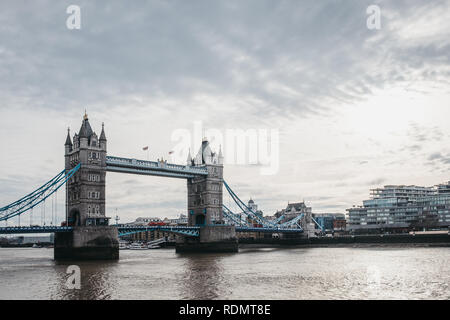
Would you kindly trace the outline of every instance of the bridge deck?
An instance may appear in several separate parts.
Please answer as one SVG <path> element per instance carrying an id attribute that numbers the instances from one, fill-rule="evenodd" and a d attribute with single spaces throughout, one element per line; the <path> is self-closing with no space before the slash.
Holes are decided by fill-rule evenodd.
<path id="1" fill-rule="evenodd" d="M 196 176 L 204 176 L 208 175 L 207 167 L 202 166 L 189 166 L 173 164 L 162 162 L 149 161 L 126 158 L 123 158 L 111 156 L 107 156 L 106 159 L 107 171 L 111 172 L 115 172 L 146 175 L 161 176 L 186 179 L 189 178 L 193 178 Z"/>
<path id="2" fill-rule="evenodd" d="M 191 227 L 179 226 L 141 226 L 119 225 L 118 230 L 121 235 L 142 232 L 159 230 L 163 232 L 169 232 L 176 233 L 188 236 L 197 236 L 200 228 L 195 226 Z M 0 227 L 0 234 L 13 234 L 36 233 L 70 232 L 74 228 L 65 226 L 26 226 L 22 227 L 15 226 L 11 227 Z M 291 228 L 267 228 L 245 227 L 236 227 L 236 232 L 253 232 L 276 233 L 302 233 L 304 230 Z"/>

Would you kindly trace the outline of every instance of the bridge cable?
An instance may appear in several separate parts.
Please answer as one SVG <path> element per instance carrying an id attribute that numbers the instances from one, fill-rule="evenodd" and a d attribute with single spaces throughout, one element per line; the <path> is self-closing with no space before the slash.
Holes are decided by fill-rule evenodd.
<path id="1" fill-rule="evenodd" d="M 224 180 L 223 182 L 228 192 L 235 202 L 243 212 L 244 214 L 249 215 L 252 219 L 257 221 L 264 226 L 269 226 L 276 227 L 276 225 L 259 216 L 240 199 L 229 186 Z"/>
<path id="2" fill-rule="evenodd" d="M 54 193 L 63 185 L 78 171 L 81 166 L 80 162 L 79 164 L 64 174 L 65 170 L 62 171 L 57 175 L 49 181 L 34 191 L 18 200 L 4 207 L 0 208 L 0 220 L 8 220 L 8 219 L 26 212 L 45 201 L 48 197 Z M 45 211 L 45 202 L 44 206 L 41 212 L 41 221 L 45 219 L 44 215 Z"/>

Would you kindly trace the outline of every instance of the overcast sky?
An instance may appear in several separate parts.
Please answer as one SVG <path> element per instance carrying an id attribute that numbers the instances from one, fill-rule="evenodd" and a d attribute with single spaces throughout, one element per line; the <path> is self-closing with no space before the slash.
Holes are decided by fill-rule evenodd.
<path id="1" fill-rule="evenodd" d="M 314 212 L 342 212 L 368 198 L 370 188 L 391 184 L 433 185 L 450 180 L 450 1 L 405 0 L 385 1 L 299 1 L 250 0 L 228 1 L 34 1 L 2 0 L 0 6 L 0 205 L 5 205 L 31 191 L 60 171 L 64 164 L 64 145 L 67 127 L 78 132 L 85 108 L 93 128 L 99 135 L 103 121 L 108 141 L 108 155 L 147 159 L 142 147 L 148 145 L 150 158 L 166 157 L 176 144 L 170 137 L 177 129 L 193 130 L 195 121 L 201 121 L 205 129 L 279 129 L 279 171 L 274 175 L 262 175 L 260 166 L 225 165 L 225 179 L 244 201 L 253 198 L 265 214 L 272 214 L 291 202 L 305 200 Z M 116 207 L 123 223 L 141 216 L 175 217 L 186 210 L 186 182 L 182 180 L 107 173 L 107 216 L 115 216 Z M 71 3 L 81 7 L 81 30 L 68 30 L 66 9 Z M 381 7 L 381 30 L 368 30 L 366 9 L 371 3 Z"/>

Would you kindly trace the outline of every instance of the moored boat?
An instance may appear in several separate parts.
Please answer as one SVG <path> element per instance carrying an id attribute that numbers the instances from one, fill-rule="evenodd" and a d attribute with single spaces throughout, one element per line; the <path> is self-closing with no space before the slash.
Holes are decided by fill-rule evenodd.
<path id="1" fill-rule="evenodd" d="M 147 250 L 149 249 L 148 246 L 145 245 L 140 243 L 135 242 L 133 243 L 129 246 L 130 251 L 131 250 Z"/>

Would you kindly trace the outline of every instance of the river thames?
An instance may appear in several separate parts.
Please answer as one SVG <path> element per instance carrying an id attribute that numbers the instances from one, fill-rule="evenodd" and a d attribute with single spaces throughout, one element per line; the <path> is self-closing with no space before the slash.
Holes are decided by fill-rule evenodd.
<path id="1" fill-rule="evenodd" d="M 0 299 L 283 299 L 450 299 L 450 248 L 425 247 L 306 248 L 241 248 L 238 254 L 179 255 L 172 248 L 138 251 L 121 249 L 119 262 L 82 262 L 56 263 L 53 259 L 53 249 L 41 248 L 0 248 Z M 81 270 L 81 289 L 68 289 L 66 283 L 68 277 L 67 266 L 77 264 Z"/>

